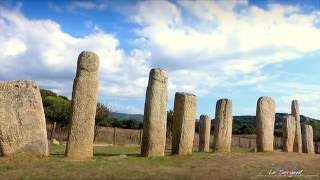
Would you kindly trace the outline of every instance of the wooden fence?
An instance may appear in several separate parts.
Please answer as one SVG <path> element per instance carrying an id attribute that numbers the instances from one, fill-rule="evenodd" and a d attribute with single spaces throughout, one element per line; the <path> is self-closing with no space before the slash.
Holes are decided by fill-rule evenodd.
<path id="1" fill-rule="evenodd" d="M 97 130 L 97 134 L 95 139 L 95 143 L 109 144 L 118 145 L 140 145 L 142 141 L 142 133 L 143 133 L 142 129 L 128 129 L 108 127 L 99 127 Z M 237 146 L 248 149 L 253 150 L 256 148 L 256 135 L 232 135 L 232 146 Z M 68 128 L 60 125 L 48 124 L 47 127 L 48 137 L 49 139 L 54 138 L 60 141 L 66 141 L 68 134 Z M 274 137 L 274 149 L 282 149 L 282 142 L 281 137 Z M 198 147 L 199 137 L 198 133 L 195 133 L 194 142 L 194 148 L 197 149 Z M 320 153 L 320 143 L 315 143 L 315 148 L 316 152 Z M 167 148 L 170 149 L 171 147 L 171 139 L 169 136 L 167 139 Z M 213 135 L 210 139 L 212 145 L 213 139 Z"/>

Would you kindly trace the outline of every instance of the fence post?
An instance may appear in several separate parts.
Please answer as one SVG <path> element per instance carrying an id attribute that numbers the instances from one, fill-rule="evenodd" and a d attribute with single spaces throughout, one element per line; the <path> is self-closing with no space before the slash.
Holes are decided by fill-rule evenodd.
<path id="1" fill-rule="evenodd" d="M 116 127 L 114 127 L 113 136 L 113 145 L 116 145 Z"/>
<path id="2" fill-rule="evenodd" d="M 54 122 L 53 125 L 50 136 L 50 140 L 52 140 L 54 138 L 55 134 L 56 126 L 56 122 Z"/>
<path id="3" fill-rule="evenodd" d="M 142 142 L 142 129 L 140 129 L 139 132 L 139 143 L 141 146 Z"/>
<path id="4" fill-rule="evenodd" d="M 238 138 L 239 136 L 239 144 L 238 142 L 240 148 L 241 146 L 241 136 L 239 134 Z"/>

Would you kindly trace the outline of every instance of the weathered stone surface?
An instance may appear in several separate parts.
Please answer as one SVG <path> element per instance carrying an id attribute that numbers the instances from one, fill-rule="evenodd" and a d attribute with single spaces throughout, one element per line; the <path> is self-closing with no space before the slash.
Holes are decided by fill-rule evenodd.
<path id="1" fill-rule="evenodd" d="M 296 127 L 295 117 L 291 115 L 287 115 L 289 116 L 285 116 L 282 120 L 282 125 L 283 135 L 282 139 L 283 145 L 283 151 L 286 152 L 293 152 L 293 146 L 295 137 L 295 133 Z"/>
<path id="2" fill-rule="evenodd" d="M 85 51 L 80 54 L 78 58 L 77 71 L 76 76 L 74 80 L 72 98 L 72 107 L 71 122 L 65 156 L 70 159 L 77 160 L 82 160 L 90 158 L 93 156 L 93 144 L 94 132 L 95 118 L 97 103 L 99 83 L 98 77 L 99 67 L 99 57 L 94 53 Z"/>
<path id="3" fill-rule="evenodd" d="M 209 152 L 210 150 L 209 146 L 210 144 L 210 136 L 211 124 L 211 120 L 209 116 L 205 115 L 201 115 L 200 117 L 199 126 L 199 151 L 204 152 Z"/>
<path id="4" fill-rule="evenodd" d="M 273 151 L 274 135 L 275 112 L 275 104 L 274 100 L 270 97 L 265 97 L 265 96 L 259 98 L 257 103 L 256 116 L 256 126 L 257 136 L 256 140 L 257 146 L 257 151 L 260 152 L 269 151 Z"/>
<path id="5" fill-rule="evenodd" d="M 47 134 L 44 111 L 41 98 L 40 91 L 35 82 L 31 81 L 0 81 L 0 155 L 7 156 L 20 154 L 24 154 L 32 156 L 48 156 L 48 145 Z"/>
<path id="6" fill-rule="evenodd" d="M 193 144 L 195 128 L 196 104 L 196 96 L 192 94 L 187 93 L 177 92 L 175 95 L 174 107 L 173 124 L 172 150 L 173 155 L 174 154 L 183 155 L 192 153 Z"/>
<path id="7" fill-rule="evenodd" d="M 302 152 L 305 153 L 309 154 L 313 154 L 315 153 L 313 137 L 313 129 L 311 125 L 303 124 L 302 125 Z"/>
<path id="8" fill-rule="evenodd" d="M 232 114 L 232 101 L 229 99 L 221 99 L 217 101 L 216 105 L 216 109 L 214 125 L 214 132 L 213 151 L 216 152 L 229 152 L 231 151 L 232 131 L 232 123 L 233 119 Z"/>
<path id="9" fill-rule="evenodd" d="M 168 77 L 167 72 L 161 69 L 151 69 L 149 77 L 149 81 L 146 93 L 145 107 L 144 112 L 144 125 L 141 149 L 141 155 L 146 157 L 157 156 L 164 156 L 166 141 L 166 135 L 167 113 L 167 95 L 168 91 L 167 89 L 168 83 L 167 85 Z"/>
<path id="10" fill-rule="evenodd" d="M 302 139 L 301 134 L 300 117 L 298 101 L 297 100 L 293 100 L 291 106 L 291 113 L 295 118 L 296 125 L 295 136 L 293 150 L 294 152 L 298 152 L 301 153 L 302 151 Z"/>

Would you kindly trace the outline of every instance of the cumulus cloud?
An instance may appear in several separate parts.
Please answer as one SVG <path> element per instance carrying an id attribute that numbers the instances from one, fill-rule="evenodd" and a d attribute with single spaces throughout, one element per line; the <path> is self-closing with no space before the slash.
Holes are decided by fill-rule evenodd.
<path id="1" fill-rule="evenodd" d="M 142 97 L 147 79 L 148 68 L 146 64 L 149 54 L 134 48 L 128 55 L 119 46 L 119 40 L 113 35 L 101 31 L 93 33 L 83 37 L 75 37 L 62 31 L 59 24 L 50 20 L 31 20 L 25 17 L 18 9 L 10 10 L 0 7 L 0 47 L 2 51 L 0 55 L 0 64 L 1 62 L 0 75 L 0 79 L 32 79 L 37 81 L 42 87 L 52 89 L 59 93 L 70 96 L 72 89 L 72 82 L 75 75 L 77 57 L 80 52 L 84 50 L 89 50 L 97 53 L 100 58 L 100 78 L 101 84 L 100 93 L 100 97 L 113 96 Z"/>
<path id="2" fill-rule="evenodd" d="M 76 37 L 64 32 L 58 23 L 51 20 L 39 19 L 27 19 L 18 9 L 10 10 L 0 7 L 0 48 L 3 52 L 0 56 L 0 79 L 34 79 L 43 87 L 55 90 L 65 95 L 70 95 L 76 67 L 77 56 L 83 50 L 90 50 L 95 52 L 99 55 L 101 63 L 101 71 L 100 78 L 101 82 L 100 95 L 102 99 L 108 96 L 129 98 L 136 97 L 143 99 L 147 83 L 149 70 L 153 67 L 160 67 L 169 70 L 169 87 L 171 96 L 176 91 L 187 91 L 202 96 L 206 95 L 217 86 L 228 86 L 232 88 L 255 85 L 264 92 L 269 91 L 260 84 L 271 78 L 265 72 L 265 67 L 271 64 L 278 64 L 305 56 L 310 53 L 319 52 L 320 32 L 319 28 L 320 16 L 320 11 L 305 12 L 298 6 L 270 4 L 263 8 L 251 5 L 246 1 L 180 1 L 176 2 L 160 1 L 139 1 L 129 15 L 134 24 L 136 24 L 134 44 L 135 48 L 125 51 L 121 47 L 120 41 L 115 35 L 105 32 L 100 28 L 88 35 L 81 37 Z M 69 5 L 69 10 L 101 10 L 107 7 L 87 1 L 72 1 Z M 283 95 L 281 99 L 284 103 L 290 98 L 309 93 L 296 90 Z M 119 108 L 137 112 L 137 110 L 120 105 L 114 105 Z M 53 4 L 49 4 L 54 10 L 60 10 Z M 60 12 L 67 10 L 67 6 L 63 6 Z M 312 107 L 308 106 L 311 112 Z"/>
<path id="3" fill-rule="evenodd" d="M 248 79 L 249 83 L 243 82 L 247 79 L 238 79 L 244 75 L 260 74 L 265 66 L 295 59 L 309 53 L 319 51 L 320 31 L 315 24 L 320 18 L 320 11 L 315 11 L 307 14 L 301 11 L 298 6 L 271 4 L 264 9 L 256 6 L 250 5 L 245 1 L 179 1 L 175 3 L 164 1 L 142 1 L 136 5 L 136 14 L 130 18 L 141 27 L 136 30 L 138 37 L 136 41 L 139 46 L 151 53 L 152 65 L 166 68 L 170 70 L 173 89 L 195 91 L 199 94 L 205 95 L 210 89 L 223 82 L 231 83 L 241 81 L 242 85 L 262 82 L 265 78 Z"/>
<path id="4" fill-rule="evenodd" d="M 279 87 L 286 88 L 289 92 L 285 95 L 281 96 L 279 100 L 279 109 L 282 110 L 290 112 L 290 104 L 293 99 L 297 99 L 299 101 L 301 114 L 305 114 L 312 115 L 316 118 L 320 119 L 320 87 L 319 85 L 315 85 L 305 84 L 293 82 L 288 82 L 290 83 L 285 83 L 281 85 L 279 85 Z"/>
<path id="5" fill-rule="evenodd" d="M 289 79 L 283 79 L 283 81 L 268 82 L 266 86 L 261 87 L 263 93 L 270 95 L 277 95 L 272 97 L 276 100 L 276 108 L 277 112 L 291 113 L 291 102 L 295 99 L 299 101 L 300 109 L 300 114 L 306 115 L 315 118 L 320 119 L 320 86 L 316 84 L 312 84 L 307 82 L 299 82 L 293 81 Z M 252 107 L 250 112 L 254 112 L 254 107 Z"/>

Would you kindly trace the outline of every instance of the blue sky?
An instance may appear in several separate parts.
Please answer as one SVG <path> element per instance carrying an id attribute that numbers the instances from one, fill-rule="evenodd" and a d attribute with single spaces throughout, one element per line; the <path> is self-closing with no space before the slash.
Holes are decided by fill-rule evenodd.
<path id="1" fill-rule="evenodd" d="M 43 88 L 50 89 L 70 97 L 72 89 L 72 83 L 75 73 L 77 56 L 83 50 L 91 50 L 98 54 L 101 62 L 100 75 L 101 84 L 99 101 L 109 104 L 114 111 L 132 113 L 143 113 L 144 99 L 149 70 L 154 67 L 165 68 L 169 74 L 169 110 L 173 107 L 174 93 L 178 91 L 190 92 L 197 95 L 197 115 L 203 114 L 214 115 L 216 101 L 221 98 L 230 98 L 233 102 L 233 114 L 238 115 L 255 115 L 256 100 L 261 96 L 270 96 L 275 99 L 277 112 L 290 112 L 291 99 L 299 99 L 301 113 L 310 117 L 320 118 L 320 1 L 261 1 L 142 1 L 113 1 L 107 0 L 85 1 L 11 1 L 5 0 L 0 2 L 0 63 L 0 79 L 8 80 L 15 79 L 33 79 Z"/>

